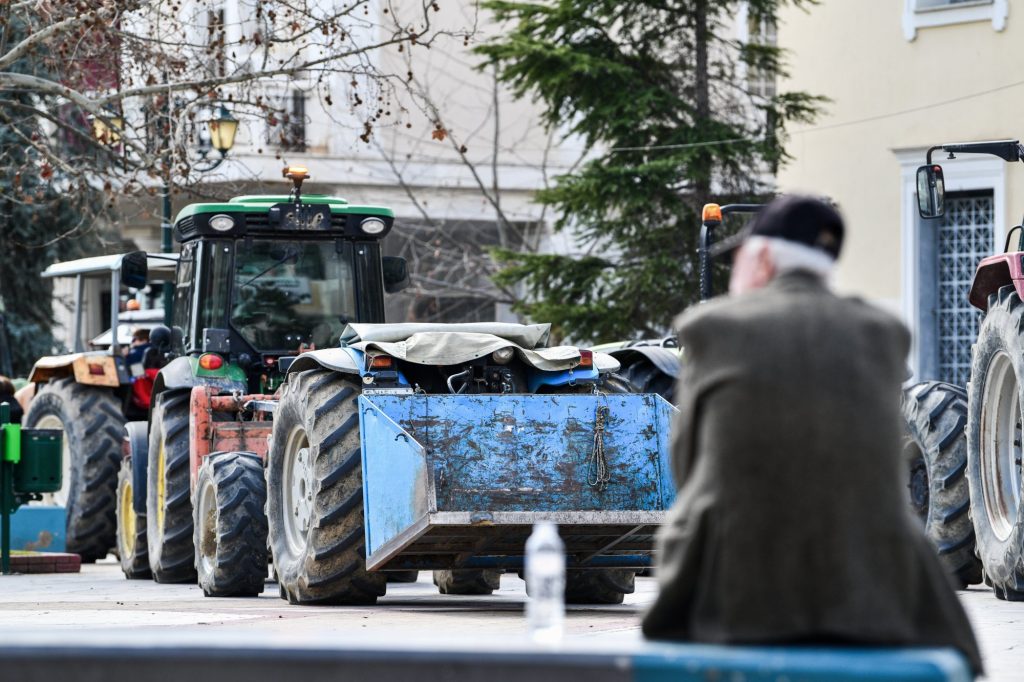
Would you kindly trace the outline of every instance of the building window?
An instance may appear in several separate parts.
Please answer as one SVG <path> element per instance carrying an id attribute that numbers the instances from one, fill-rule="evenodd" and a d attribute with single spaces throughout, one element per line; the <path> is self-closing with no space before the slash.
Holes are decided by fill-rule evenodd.
<path id="1" fill-rule="evenodd" d="M 296 90 L 283 98 L 277 111 L 271 113 L 269 120 L 269 129 L 268 142 L 283 150 L 301 152 L 306 151 L 307 145 L 306 116 L 306 93 Z"/>
<path id="2" fill-rule="evenodd" d="M 932 350 L 935 374 L 930 377 L 965 387 L 970 375 L 971 348 L 977 337 L 981 313 L 968 302 L 967 293 L 970 289 L 978 263 L 983 258 L 991 255 L 994 238 L 994 200 L 992 191 L 973 191 L 947 194 L 945 215 L 924 228 L 931 236 L 921 255 L 932 262 L 927 264 L 934 275 L 929 278 L 934 285 L 922 288 L 923 308 L 934 310 L 934 332 L 935 346 Z"/>
<path id="3" fill-rule="evenodd" d="M 224 77 L 226 73 L 226 57 L 225 16 L 223 7 L 207 11 L 207 51 L 211 74 L 215 77 Z"/>
<path id="4" fill-rule="evenodd" d="M 773 99 L 777 92 L 776 87 L 777 75 L 774 70 L 759 68 L 752 65 L 747 71 L 748 92 L 752 95 L 766 99 Z M 748 21 L 748 40 L 749 44 L 777 47 L 777 28 L 775 23 L 767 19 L 758 21 L 751 17 Z"/>
<path id="5" fill-rule="evenodd" d="M 918 29 L 939 26 L 986 21 L 991 22 L 994 30 L 1001 31 L 1005 28 L 1008 12 L 1008 0 L 904 0 L 904 10 L 902 20 L 904 36 L 909 42 L 915 39 Z"/>

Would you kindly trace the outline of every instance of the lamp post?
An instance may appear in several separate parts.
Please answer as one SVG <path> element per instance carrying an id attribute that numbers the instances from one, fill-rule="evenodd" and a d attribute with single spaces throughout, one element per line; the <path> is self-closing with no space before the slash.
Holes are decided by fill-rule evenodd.
<path id="1" fill-rule="evenodd" d="M 192 166 L 200 173 L 211 171 L 219 166 L 233 146 L 239 123 L 225 106 L 221 105 L 216 117 L 206 121 L 210 141 L 200 141 L 198 152 L 204 164 Z M 171 192 L 172 188 L 172 165 L 168 159 L 161 189 L 161 250 L 164 254 L 173 252 L 173 233 Z M 114 145 L 120 141 L 124 123 L 123 118 L 112 112 L 108 115 L 92 117 L 93 135 L 101 144 Z M 173 302 L 174 283 L 165 283 L 163 293 L 165 324 L 170 325 Z M 164 118 L 168 123 L 164 134 L 166 138 L 170 139 L 170 102 L 164 99 Z M 219 152 L 220 157 L 208 162 L 207 156 L 211 147 Z"/>

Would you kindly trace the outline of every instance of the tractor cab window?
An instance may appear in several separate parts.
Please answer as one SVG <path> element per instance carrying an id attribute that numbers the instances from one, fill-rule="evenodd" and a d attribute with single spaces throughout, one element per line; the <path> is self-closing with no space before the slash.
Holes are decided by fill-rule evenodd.
<path id="1" fill-rule="evenodd" d="M 303 344 L 314 344 L 318 348 L 337 346 L 341 332 L 348 322 L 356 319 L 355 287 L 351 245 L 334 241 L 290 242 L 279 240 L 253 240 L 237 243 L 234 265 L 234 285 L 232 289 L 231 324 L 246 341 L 259 351 L 295 351 Z"/>
<path id="2" fill-rule="evenodd" d="M 192 293 L 195 269 L 196 243 L 190 243 L 183 246 L 177 268 L 177 273 L 174 292 L 172 318 L 173 316 L 172 340 L 172 348 L 179 353 L 184 353 L 190 344 L 188 340 L 191 329 L 192 307 Z"/>

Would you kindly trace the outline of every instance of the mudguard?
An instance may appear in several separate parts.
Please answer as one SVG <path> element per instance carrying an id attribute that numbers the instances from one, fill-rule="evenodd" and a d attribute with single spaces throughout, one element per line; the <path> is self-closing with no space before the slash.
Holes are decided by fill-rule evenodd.
<path id="1" fill-rule="evenodd" d="M 301 354 L 292 362 L 287 371 L 290 374 L 320 367 L 349 374 L 361 374 L 364 367 L 364 355 L 361 351 L 347 347 L 342 347 L 310 351 Z"/>
<path id="2" fill-rule="evenodd" d="M 195 372 L 194 365 L 194 359 L 187 356 L 183 356 L 174 359 L 161 369 L 155 380 L 152 395 L 154 402 L 157 395 L 167 390 L 192 388 L 197 385 L 209 386 L 219 389 L 225 393 L 230 393 L 235 391 L 248 392 L 246 382 L 241 378 L 209 376 L 198 377 Z"/>
<path id="3" fill-rule="evenodd" d="M 680 354 L 679 349 L 654 346 L 636 346 L 607 352 L 613 357 L 619 361 L 624 368 L 641 359 L 647 359 L 660 371 L 674 378 L 678 378 L 680 367 Z"/>
<path id="4" fill-rule="evenodd" d="M 133 421 L 125 424 L 125 438 L 128 447 L 126 457 L 132 460 L 132 487 L 133 496 L 132 505 L 136 514 L 146 516 L 148 449 L 148 421 Z"/>

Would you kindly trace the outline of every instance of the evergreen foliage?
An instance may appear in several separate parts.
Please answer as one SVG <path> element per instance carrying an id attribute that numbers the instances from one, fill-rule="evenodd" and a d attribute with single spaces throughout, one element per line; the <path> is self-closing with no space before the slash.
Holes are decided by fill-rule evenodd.
<path id="1" fill-rule="evenodd" d="M 510 27 L 506 33 L 478 49 L 517 95 L 540 101 L 548 126 L 582 137 L 591 155 L 577 172 L 560 177 L 537 198 L 557 212 L 556 230 L 571 230 L 582 252 L 574 255 L 526 254 L 504 250 L 494 253 L 504 267 L 495 279 L 502 285 L 523 284 L 528 295 L 515 309 L 531 318 L 553 323 L 555 333 L 583 342 L 665 334 L 673 316 L 698 298 L 697 240 L 703 203 L 763 199 L 773 170 L 787 158 L 783 146 L 786 124 L 811 121 L 823 100 L 803 92 L 757 92 L 756 74 L 785 74 L 781 49 L 758 41 L 756 27 L 773 26 L 782 0 L 645 0 L 627 3 L 609 0 L 550 0 L 543 2 L 492 0 L 484 4 Z M 736 15 L 746 3 L 753 39 L 741 43 L 736 36 Z M 791 0 L 800 7 L 814 0 Z"/>

